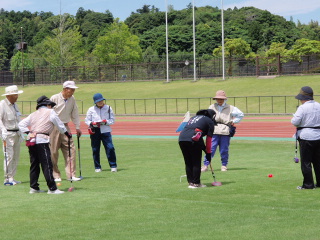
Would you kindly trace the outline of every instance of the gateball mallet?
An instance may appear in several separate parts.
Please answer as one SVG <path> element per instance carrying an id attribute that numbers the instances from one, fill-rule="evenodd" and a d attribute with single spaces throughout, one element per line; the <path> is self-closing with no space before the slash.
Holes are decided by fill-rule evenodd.
<path id="1" fill-rule="evenodd" d="M 182 178 L 187 176 L 188 175 L 183 175 L 181 176 L 180 177 L 180 184 L 182 179 Z"/>
<path id="2" fill-rule="evenodd" d="M 71 187 L 67 190 L 70 192 L 72 192 L 74 190 L 72 178 L 72 171 L 71 156 L 71 149 L 70 138 L 68 138 L 68 154 L 70 165 L 70 175 Z"/>
<path id="3" fill-rule="evenodd" d="M 9 182 L 8 173 L 8 166 L 7 151 L 7 144 L 5 140 L 3 141 L 4 151 L 5 162 L 6 168 L 6 181 L 4 183 L 5 186 L 9 186 L 14 184 L 11 182 Z"/>
<path id="4" fill-rule="evenodd" d="M 295 163 L 299 163 L 299 158 L 297 156 L 297 148 L 298 148 L 297 144 L 298 140 L 296 138 L 295 145 L 295 154 L 294 161 Z"/>
<path id="5" fill-rule="evenodd" d="M 221 182 L 217 182 L 216 179 L 212 166 L 210 161 L 210 165 L 209 163 L 211 171 L 211 172 L 214 179 L 214 182 L 212 182 L 212 186 L 220 186 L 223 184 Z"/>
<path id="6" fill-rule="evenodd" d="M 81 162 L 80 158 L 81 160 L 80 155 L 80 143 L 79 138 L 80 138 L 78 134 L 77 136 L 78 150 L 78 155 L 79 165 L 80 177 L 81 181 L 83 178 L 82 175 Z"/>

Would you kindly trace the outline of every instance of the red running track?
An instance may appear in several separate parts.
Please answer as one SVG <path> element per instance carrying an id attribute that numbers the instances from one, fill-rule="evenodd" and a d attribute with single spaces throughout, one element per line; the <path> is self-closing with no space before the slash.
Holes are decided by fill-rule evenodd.
<path id="1" fill-rule="evenodd" d="M 181 117 L 151 118 L 153 117 L 118 117 L 116 123 L 112 127 L 112 135 L 125 135 L 148 136 L 177 136 L 180 134 L 175 132 L 182 119 Z M 292 138 L 295 132 L 295 128 L 291 123 L 289 118 L 260 118 L 248 117 L 238 124 L 237 123 L 236 137 L 260 137 L 283 138 Z M 81 129 L 84 134 L 88 134 L 87 127 L 83 121 L 81 123 Z M 73 124 L 70 124 L 73 133 L 76 133 Z"/>

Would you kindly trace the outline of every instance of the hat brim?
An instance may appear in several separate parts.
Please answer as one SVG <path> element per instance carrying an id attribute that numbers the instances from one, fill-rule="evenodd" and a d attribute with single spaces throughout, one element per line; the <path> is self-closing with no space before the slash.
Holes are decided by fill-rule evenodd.
<path id="1" fill-rule="evenodd" d="M 107 99 L 104 98 L 101 98 L 94 101 L 95 105 L 96 103 Z"/>
<path id="2" fill-rule="evenodd" d="M 42 107 L 40 106 L 45 106 L 49 105 L 53 108 L 56 104 L 55 102 L 49 101 L 45 101 L 47 102 L 43 102 L 39 104 L 36 106 L 36 110 L 38 110 L 38 108 Z"/>
<path id="3" fill-rule="evenodd" d="M 304 100 L 308 101 L 309 100 L 313 100 L 313 97 L 301 94 L 298 94 L 298 95 L 294 97 L 299 100 Z"/>
<path id="4" fill-rule="evenodd" d="M 23 90 L 18 90 L 18 92 L 16 93 L 12 93 L 2 94 L 2 96 L 13 95 L 19 94 L 23 93 Z"/>
<path id="5" fill-rule="evenodd" d="M 67 87 L 63 87 L 65 88 L 76 89 L 80 87 L 72 86 L 65 86 Z"/>
<path id="6" fill-rule="evenodd" d="M 212 98 L 213 100 L 220 99 L 224 99 L 224 100 L 228 98 L 226 97 L 220 96 L 216 96 Z"/>

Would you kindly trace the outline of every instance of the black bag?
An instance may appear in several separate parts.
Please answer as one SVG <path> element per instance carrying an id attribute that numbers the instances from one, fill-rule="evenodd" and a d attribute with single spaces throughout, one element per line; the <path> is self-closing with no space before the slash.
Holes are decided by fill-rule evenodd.
<path id="1" fill-rule="evenodd" d="M 230 125 L 229 128 L 230 128 L 229 131 L 229 136 L 232 137 L 235 135 L 236 131 L 236 127 L 232 125 Z"/>

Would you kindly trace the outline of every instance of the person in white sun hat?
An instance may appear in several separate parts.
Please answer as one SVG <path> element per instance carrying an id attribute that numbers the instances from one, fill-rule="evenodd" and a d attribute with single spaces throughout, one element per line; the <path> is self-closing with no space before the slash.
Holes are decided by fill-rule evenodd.
<path id="1" fill-rule="evenodd" d="M 15 180 L 14 176 L 15 177 L 20 156 L 20 145 L 23 140 L 23 136 L 19 129 L 18 122 L 19 124 L 21 114 L 17 105 L 16 102 L 18 98 L 19 94 L 23 93 L 23 91 L 18 89 L 17 85 L 13 85 L 5 88 L 5 94 L 1 95 L 7 97 L 0 102 L 0 132 L 2 140 L 4 145 L 3 150 L 6 151 L 6 158 L 4 159 L 4 163 L 5 185 L 16 185 L 22 182 Z"/>
<path id="2" fill-rule="evenodd" d="M 229 150 L 230 140 L 234 133 L 232 133 L 231 128 L 235 124 L 240 122 L 244 116 L 243 112 L 238 109 L 237 107 L 227 104 L 227 97 L 225 91 L 221 90 L 218 90 L 215 97 L 212 98 L 217 102 L 209 106 L 209 109 L 213 109 L 216 113 L 215 118 L 216 124 L 212 138 L 212 147 L 211 154 L 213 159 L 218 146 L 219 148 L 221 159 L 221 171 L 227 171 L 227 167 L 229 158 Z M 205 158 L 204 165 L 201 170 L 203 171 L 207 171 L 209 163 Z"/>
<path id="3" fill-rule="evenodd" d="M 74 142 L 72 138 L 70 140 L 71 156 L 69 162 L 69 154 L 68 137 L 64 134 L 59 132 L 59 128 L 55 127 L 50 135 L 50 141 L 51 157 L 53 164 L 53 175 L 56 182 L 61 182 L 61 174 L 58 165 L 59 150 L 60 148 L 64 156 L 65 164 L 65 170 L 67 178 L 70 180 L 70 176 L 72 176 L 72 181 L 79 181 L 82 179 L 76 176 L 76 152 Z M 74 81 L 65 81 L 63 84 L 63 88 L 61 92 L 52 96 L 51 96 L 50 100 L 56 104 L 53 109 L 54 109 L 58 116 L 65 125 L 69 133 L 70 129 L 69 122 L 72 121 L 76 128 L 76 133 L 79 138 L 82 134 L 80 127 L 80 120 L 79 116 L 78 109 L 74 95 L 75 90 L 79 87 L 76 86 Z"/>

